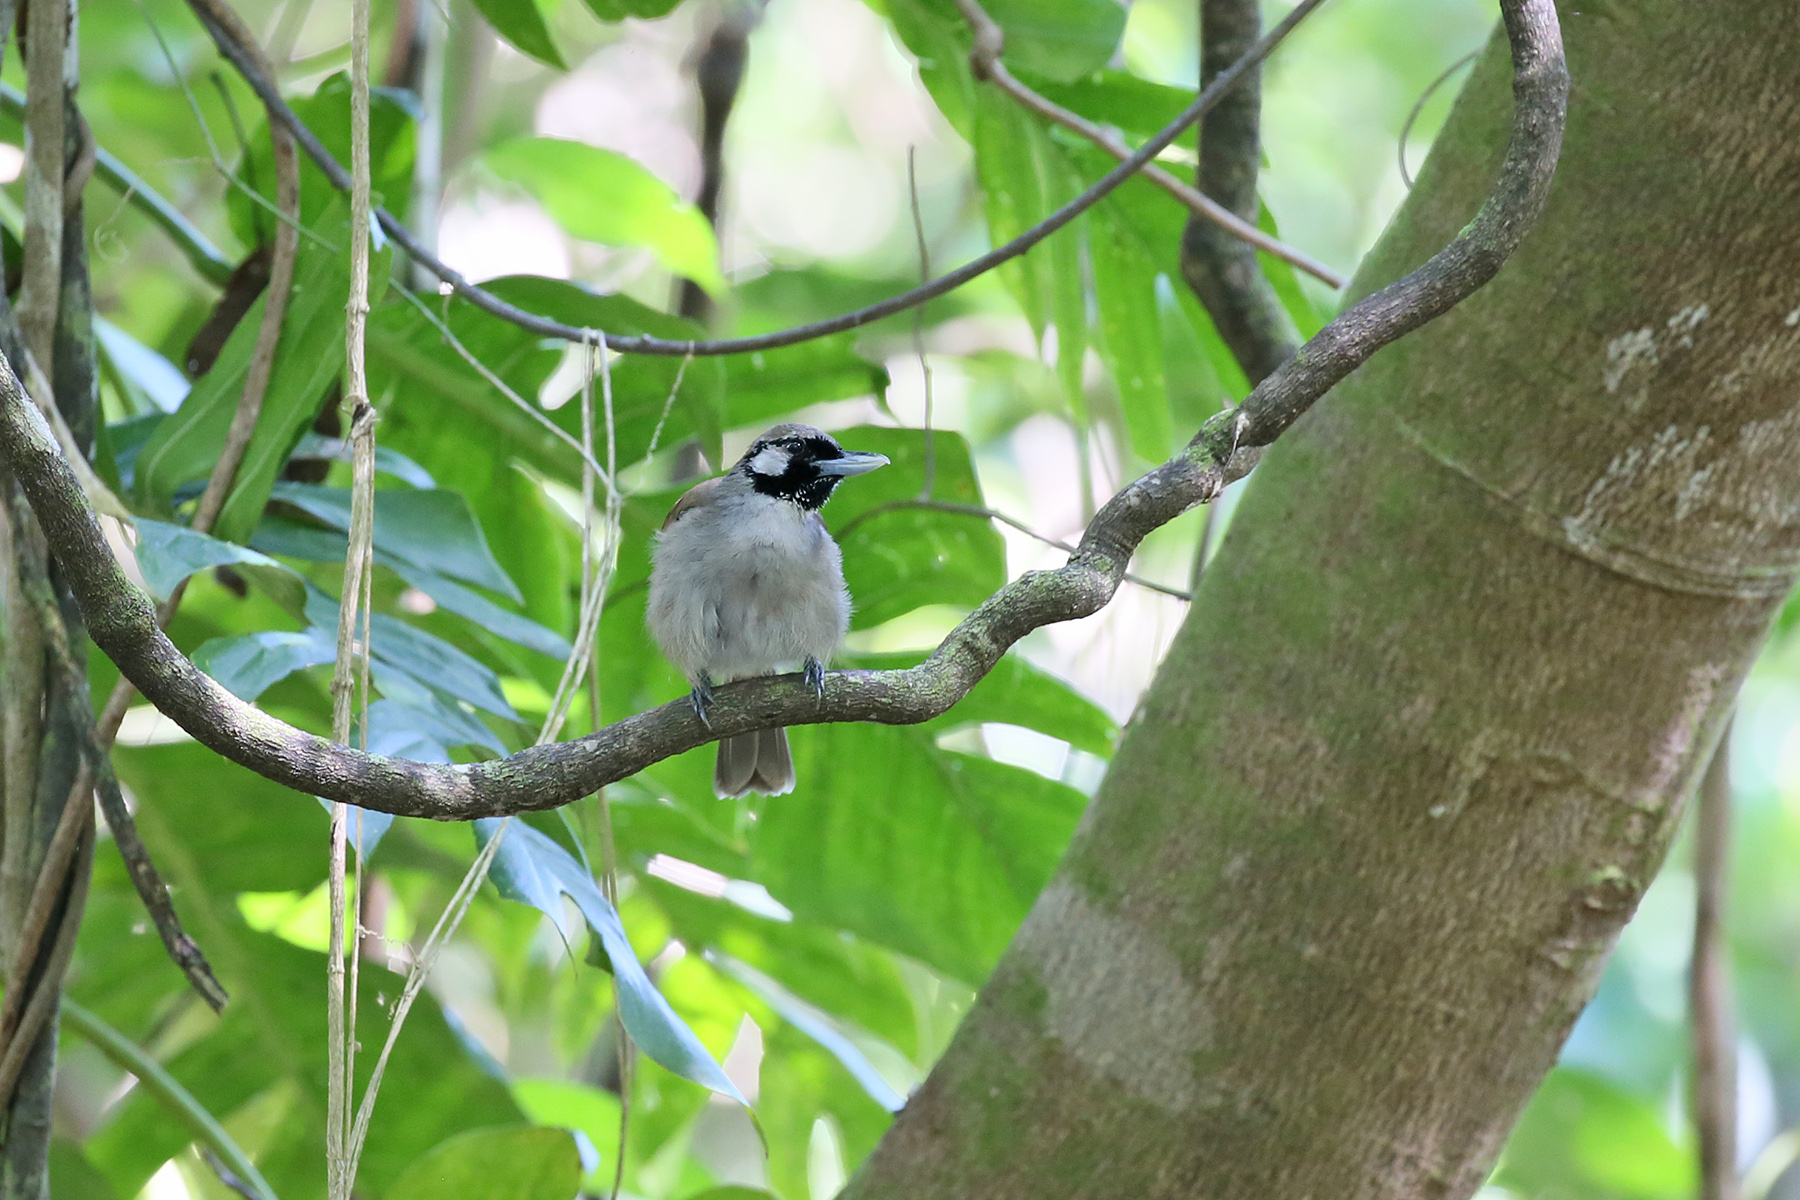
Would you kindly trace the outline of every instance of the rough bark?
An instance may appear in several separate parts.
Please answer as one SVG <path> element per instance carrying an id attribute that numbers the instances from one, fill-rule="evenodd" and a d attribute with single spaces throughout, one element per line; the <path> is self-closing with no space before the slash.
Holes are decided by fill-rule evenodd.
<path id="1" fill-rule="evenodd" d="M 845 1198 L 1467 1197 L 1481 1184 L 1511 1125 L 1591 994 L 1609 948 L 1663 859 L 1678 813 L 1800 561 L 1800 239 L 1800 93 L 1791 85 L 1800 32 L 1781 6 L 1753 0 L 1564 7 L 1574 91 L 1563 163 L 1545 218 L 1495 282 L 1431 327 L 1382 351 L 1271 449 L 1067 856 L 937 1069 L 846 1193 Z M 1408 203 L 1357 280 L 1362 293 L 1415 265 L 1466 220 L 1492 176 L 1509 115 L 1504 43 L 1485 54 Z"/>

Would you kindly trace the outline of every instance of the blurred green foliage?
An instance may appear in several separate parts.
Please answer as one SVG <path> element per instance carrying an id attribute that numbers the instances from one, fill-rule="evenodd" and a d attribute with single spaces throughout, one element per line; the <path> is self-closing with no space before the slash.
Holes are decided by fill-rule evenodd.
<path id="1" fill-rule="evenodd" d="M 1153 657 L 1146 640 L 1107 704 L 1035 663 L 1082 664 L 1040 634 L 946 716 L 921 727 L 837 726 L 793 730 L 800 790 L 776 800 L 715 801 L 706 749 L 661 764 L 566 813 L 515 821 L 495 883 L 479 897 L 397 1044 L 360 1174 L 362 1195 L 547 1200 L 609 1191 L 621 1151 L 630 1196 L 823 1200 L 881 1137 L 893 1108 L 927 1072 L 1060 854 Z M 616 359 L 593 389 L 626 496 L 616 570 L 599 632 L 600 712 L 578 698 L 566 737 L 684 692 L 643 632 L 649 542 L 697 453 L 717 466 L 768 423 L 799 413 L 894 464 L 844 488 L 824 514 L 842 541 L 858 615 L 847 666 L 905 664 L 1038 551 L 983 520 L 911 500 L 1033 511 L 1066 535 L 1096 497 L 1178 443 L 1245 383 L 1176 270 L 1183 211 L 1150 186 L 1131 182 L 1032 255 L 920 313 L 939 406 L 929 433 L 910 314 L 805 346 L 731 359 Z M 574 637 L 580 578 L 579 356 L 435 291 L 385 253 L 368 342 L 381 448 L 371 749 L 462 762 L 529 745 Z M 102 466 L 139 513 L 140 565 L 160 592 L 194 577 L 171 636 L 229 686 L 285 719 L 323 731 L 349 479 L 329 421 L 342 347 L 346 212 L 309 165 L 298 285 L 257 445 L 214 542 L 180 531 L 238 393 L 259 304 L 185 393 L 180 368 L 220 293 L 135 206 L 91 184 L 88 211 L 107 368 Z M 442 189 L 450 205 L 527 204 L 561 231 L 572 279 L 513 264 L 487 286 L 512 303 L 576 325 L 686 339 L 706 331 L 669 311 L 673 271 L 717 293 L 720 332 L 757 332 L 853 307 L 908 285 L 919 265 L 904 198 L 857 253 L 806 256 L 747 219 L 716 238 L 667 172 L 625 146 L 571 142 L 570 117 L 534 117 L 562 89 L 619 67 L 621 46 L 674 77 L 708 26 L 695 0 L 482 1 L 452 7 Z M 202 1009 L 149 933 L 116 856 L 102 851 L 70 992 L 165 1063 L 253 1156 L 284 1200 L 323 1195 L 325 814 L 319 806 L 222 761 L 145 714 L 120 739 L 118 767 L 184 918 L 234 997 L 222 1020 Z M 758 32 L 727 162 L 747 197 L 804 142 L 843 157 L 883 127 L 846 100 L 809 31 L 823 29 L 903 82 L 923 141 L 918 208 L 939 264 L 1027 229 L 1112 164 L 970 78 L 967 34 L 949 0 L 775 0 Z M 1681 987 L 1690 907 L 1680 850 L 1634 924 L 1560 1066 L 1532 1104 L 1494 1180 L 1495 1195 L 1657 1200 L 1692 1190 Z M 1425 83 L 1487 35 L 1491 4 L 1370 0 L 1331 7 L 1269 69 L 1267 198 L 1293 241 L 1348 268 L 1398 200 L 1397 130 Z M 92 0 L 82 8 L 82 108 L 96 135 L 237 260 L 270 235 L 271 169 L 255 98 L 221 66 L 180 0 Z M 1800 1038 L 1790 1005 L 1800 953 L 1800 768 L 1800 647 L 1786 622 L 1748 694 L 1738 733 L 1741 832 L 1733 930 L 1743 989 L 1747 1159 L 1800 1113 Z M 1063 104 L 1141 139 L 1181 107 L 1195 76 L 1190 2 L 993 2 L 1015 70 Z M 131 1197 L 169 1163 L 192 1196 L 228 1196 L 157 1101 L 72 1037 L 64 1054 L 55 1194 Z M 404 968 L 490 831 L 368 815 L 360 1071 L 385 1033 Z M 344 16 L 297 0 L 241 6 L 284 63 L 284 90 L 337 154 L 347 149 Z M 377 192 L 395 213 L 415 206 L 419 98 L 393 87 L 376 104 Z M 1199 532 L 1188 520 L 1153 538 L 1139 568 L 1184 584 Z M 1277 282 L 1300 328 L 1314 329 L 1333 298 L 1279 268 Z M 615 989 L 645 1053 L 621 1061 L 614 1024 Z M 1414 126 L 1414 164 L 1449 103 L 1446 91 Z M 610 854 L 622 879 L 616 913 L 594 881 Z M 378 63 L 404 5 L 376 4 Z M 807 44 L 819 53 L 813 73 L 770 70 Z M 685 98 L 653 134 L 688 138 Z M 0 197 L 0 218 L 17 234 L 16 184 Z M 748 1099 L 758 1124 L 701 1083 Z M 95 696 L 111 689 L 111 666 L 95 658 Z"/>

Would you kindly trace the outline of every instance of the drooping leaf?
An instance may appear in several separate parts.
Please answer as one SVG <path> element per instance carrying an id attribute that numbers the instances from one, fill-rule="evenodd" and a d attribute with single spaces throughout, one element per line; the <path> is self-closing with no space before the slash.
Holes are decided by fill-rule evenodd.
<path id="1" fill-rule="evenodd" d="M 269 557 L 250 548 L 221 540 L 185 527 L 140 517 L 133 520 L 139 536 L 136 550 L 138 565 L 152 594 L 159 600 L 167 599 L 181 582 L 198 571 L 225 564 L 253 564 L 280 570 L 287 570 Z"/>
<path id="2" fill-rule="evenodd" d="M 616 912 L 587 871 L 561 846 L 524 822 L 515 820 L 507 829 L 495 858 L 491 876 L 503 895 L 538 908 L 569 935 L 562 896 L 572 899 L 606 952 L 618 990 L 622 1021 L 635 1042 L 648 1056 L 676 1074 L 744 1104 L 742 1095 L 702 1044 L 673 1011 L 644 972 Z M 484 846 L 499 831 L 502 821 L 490 818 L 474 822 L 478 842 Z"/>
<path id="3" fill-rule="evenodd" d="M 727 288 L 719 269 L 716 239 L 704 216 L 648 170 L 624 155 L 584 143 L 551 138 L 521 138 L 499 145 L 484 155 L 484 163 L 496 174 L 527 189 L 570 236 L 606 245 L 647 248 L 675 275 L 690 279 L 717 295 Z"/>
<path id="4" fill-rule="evenodd" d="M 469 1200 L 572 1200 L 581 1187 L 583 1172 L 579 1152 L 569 1130 L 522 1125 L 469 1130 L 447 1139 L 413 1162 L 384 1193 L 384 1200 L 440 1200 L 452 1196 Z"/>
<path id="5" fill-rule="evenodd" d="M 178 408 L 190 390 L 190 384 L 175 365 L 112 322 L 95 315 L 94 324 L 97 345 L 103 357 L 103 366 L 109 368 L 121 385 L 142 399 L 148 411 L 170 413 Z"/>
<path id="6" fill-rule="evenodd" d="M 428 596 L 442 608 L 466 618 L 494 635 L 534 650 L 558 660 L 565 660 L 571 652 L 570 644 L 561 635 L 530 619 L 502 608 L 485 597 L 436 573 L 412 566 L 397 559 L 391 559 L 386 562 L 403 580 Z"/>

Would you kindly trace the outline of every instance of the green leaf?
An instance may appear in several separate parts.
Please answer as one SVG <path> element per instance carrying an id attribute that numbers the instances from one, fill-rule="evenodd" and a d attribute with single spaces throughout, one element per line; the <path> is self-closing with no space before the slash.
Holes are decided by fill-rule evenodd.
<path id="1" fill-rule="evenodd" d="M 925 962 L 938 971 L 973 984 L 983 981 L 1053 869 L 1087 801 L 1078 791 L 1019 768 L 942 750 L 928 733 L 916 729 L 859 725 L 832 725 L 790 730 L 799 783 L 795 793 L 764 806 L 751 834 L 753 876 L 798 917 L 836 926 Z"/>
<path id="2" fill-rule="evenodd" d="M 374 545 L 378 550 L 418 567 L 489 588 L 517 601 L 521 598 L 517 588 L 495 560 L 483 533 L 462 496 L 444 489 L 383 489 L 375 491 Z M 350 529 L 351 489 L 282 482 L 273 487 L 272 497 L 294 506 L 341 532 Z"/>
<path id="3" fill-rule="evenodd" d="M 259 519 L 277 475 L 302 431 L 314 422 L 328 385 L 342 370 L 344 330 L 343 306 L 348 287 L 347 257 L 338 250 L 348 242 L 348 204 L 339 202 L 329 209 L 319 226 L 330 246 L 302 238 L 297 260 L 296 281 L 284 319 L 280 348 L 257 426 L 232 490 L 213 532 L 227 541 L 244 541 Z M 233 331 L 213 368 L 197 382 L 180 409 L 161 423 L 135 461 L 134 484 L 139 497 L 154 510 L 169 512 L 182 485 L 205 480 L 218 458 L 243 387 L 265 300 L 260 297 Z M 371 276 L 377 294 L 387 278 L 391 249 L 383 248 L 372 257 Z"/>
<path id="4" fill-rule="evenodd" d="M 1125 8 L 1114 0 L 987 0 L 986 9 L 1005 32 L 1004 60 L 1010 65 L 1056 80 L 1068 81 L 1103 68 L 1113 56 L 1125 28 Z"/>
<path id="5" fill-rule="evenodd" d="M 924 490 L 928 435 L 919 430 L 899 430 L 864 426 L 842 431 L 836 437 L 846 448 L 884 453 L 892 465 L 848 482 L 837 491 L 823 514 L 842 547 L 846 580 L 854 602 L 853 628 L 870 628 L 924 605 L 939 604 L 974 607 L 1005 583 L 1005 546 L 988 520 L 908 506 Z M 939 430 L 930 435 L 930 454 L 933 461 L 932 497 L 939 501 L 980 507 L 983 502 L 967 442 L 960 434 Z"/>
<path id="6" fill-rule="evenodd" d="M 1157 463 L 1168 457 L 1174 437 L 1164 370 L 1161 328 L 1157 319 L 1156 266 L 1115 222 L 1102 218 L 1091 226 L 1090 253 L 1105 356 L 1115 380 L 1132 449 L 1141 459 Z"/>
<path id="7" fill-rule="evenodd" d="M 178 408 L 190 390 L 190 383 L 170 361 L 105 318 L 95 315 L 94 320 L 96 344 L 102 356 L 102 362 L 122 388 L 141 401 L 140 411 L 169 413 Z"/>
<path id="8" fill-rule="evenodd" d="M 450 1138 L 414 1161 L 384 1193 L 384 1200 L 441 1200 L 452 1196 L 460 1200 L 571 1200 L 581 1188 L 583 1173 L 575 1140 L 567 1130 L 532 1126 L 514 1126 L 470 1130 Z"/>
<path id="9" fill-rule="evenodd" d="M 617 913 L 588 872 L 561 846 L 523 821 L 514 821 L 503 839 L 493 865 L 492 878 L 503 895 L 538 908 L 569 935 L 562 896 L 571 898 L 604 948 L 618 988 L 621 1017 L 633 1040 L 646 1055 L 671 1071 L 713 1091 L 746 1104 L 738 1089 L 652 984 L 634 952 Z M 490 817 L 474 823 L 478 842 L 485 846 L 503 823 Z"/>
<path id="10" fill-rule="evenodd" d="M 371 190 L 373 202 L 404 218 L 410 197 L 416 153 L 415 131 L 416 100 L 404 89 L 372 87 L 370 121 Z M 235 187 L 226 191 L 225 206 L 232 230 L 243 244 L 251 246 L 272 242 L 275 223 L 275 173 L 265 119 L 252 133 L 249 153 L 237 166 L 242 182 L 263 199 L 260 204 Z M 351 90 L 348 72 L 340 71 L 323 80 L 310 96 L 289 97 L 289 105 L 340 164 L 351 162 L 350 131 Z M 345 201 L 307 154 L 300 155 L 300 208 L 302 225 L 322 234 L 322 214 Z M 325 236 L 342 250 L 347 238 Z M 303 232 L 302 246 L 309 240 Z"/>
<path id="11" fill-rule="evenodd" d="M 272 685 L 297 671 L 334 662 L 336 657 L 335 638 L 316 626 L 301 632 L 263 631 L 211 640 L 200 645 L 192 655 L 194 664 L 243 701 L 253 702 Z"/>
<path id="12" fill-rule="evenodd" d="M 533 0 L 475 0 L 475 5 L 495 31 L 522 52 L 555 69 L 566 70 L 567 66 L 552 38 L 543 12 Z"/>
<path id="13" fill-rule="evenodd" d="M 388 474 L 415 488 L 430 489 L 437 487 L 430 473 L 409 457 L 387 446 L 377 445 L 374 455 L 374 464 L 377 472 Z M 353 447 L 347 440 L 336 438 L 328 438 L 313 432 L 302 434 L 290 456 L 295 459 L 309 458 L 324 459 L 348 464 L 353 462 Z"/>
<path id="14" fill-rule="evenodd" d="M 153 596 L 160 600 L 167 599 L 181 582 L 198 571 L 225 564 L 253 564 L 283 571 L 287 569 L 267 556 L 249 548 L 220 540 L 182 526 L 137 517 L 134 522 L 138 535 L 136 554 L 139 567 Z"/>
<path id="15" fill-rule="evenodd" d="M 1009 653 L 949 712 L 924 724 L 924 728 L 944 732 L 983 723 L 1007 724 L 1034 730 L 1096 755 L 1109 757 L 1118 733 L 1117 725 L 1104 710 L 1075 691 L 1071 685 L 1025 660 L 1018 653 Z M 918 654 L 858 655 L 845 665 L 876 671 L 914 666 L 924 658 Z"/>
<path id="16" fill-rule="evenodd" d="M 1020 69 L 1021 79 L 1047 98 L 1099 124 L 1116 127 L 1134 139 L 1147 139 L 1168 125 L 1195 100 L 1191 90 L 1154 82 L 1123 70 L 1103 70 L 1066 81 L 1059 81 L 1034 75 L 1027 69 Z"/>
<path id="17" fill-rule="evenodd" d="M 614 432 L 619 466 L 625 468 L 651 451 L 651 439 L 662 426 L 657 447 L 664 450 L 692 436 L 698 438 L 707 454 L 717 460 L 722 429 L 727 363 L 712 355 L 687 361 L 665 356 L 629 355 L 612 359 L 609 369 L 613 395 Z M 484 286 L 509 303 L 573 325 L 624 335 L 647 334 L 675 341 L 704 339 L 706 331 L 691 321 L 654 310 L 628 297 L 595 292 L 575 282 L 535 276 L 514 276 L 488 281 Z M 578 396 L 551 414 L 562 428 L 580 437 Z M 604 443 L 603 380 L 596 378 L 594 389 L 596 439 Z"/>
<path id="18" fill-rule="evenodd" d="M 796 997 L 767 975 L 726 955 L 709 955 L 709 962 L 748 989 L 798 1031 L 811 1039 L 835 1058 L 875 1102 L 889 1112 L 897 1112 L 905 1105 L 905 1098 L 890 1085 L 864 1053 L 829 1014 Z"/>
<path id="19" fill-rule="evenodd" d="M 652 19 L 667 15 L 679 4 L 681 0 L 586 0 L 587 6 L 602 21 L 615 22 L 629 18 Z"/>
<path id="20" fill-rule="evenodd" d="M 415 567 L 384 555 L 381 559 L 410 585 L 428 596 L 443 609 L 463 617 L 496 636 L 537 651 L 559 661 L 566 660 L 572 651 L 569 642 L 558 633 L 528 618 L 502 608 L 485 597 L 436 573 Z"/>
<path id="21" fill-rule="evenodd" d="M 1572 1068 L 1558 1067 L 1539 1088 L 1511 1138 L 1494 1182 L 1525 1195 L 1580 1195 L 1606 1200 L 1677 1200 L 1694 1194 L 1696 1170 L 1692 1152 L 1675 1145 L 1655 1106 L 1599 1076 Z"/>
<path id="22" fill-rule="evenodd" d="M 589 1170 L 589 1185 L 610 1187 L 611 1173 L 607 1159 L 617 1146 L 620 1129 L 620 1102 L 617 1095 L 589 1084 L 559 1079 L 514 1079 L 511 1089 L 516 1102 L 535 1125 L 567 1129 L 586 1141 L 600 1162 L 599 1168 Z"/>
<path id="23" fill-rule="evenodd" d="M 584 143 L 551 138 L 522 138 L 501 144 L 484 155 L 485 164 L 496 174 L 527 189 L 570 236 L 607 245 L 647 247 L 673 274 L 691 280 L 718 296 L 727 290 L 719 269 L 716 239 L 703 214 L 644 167 L 621 154 Z"/>

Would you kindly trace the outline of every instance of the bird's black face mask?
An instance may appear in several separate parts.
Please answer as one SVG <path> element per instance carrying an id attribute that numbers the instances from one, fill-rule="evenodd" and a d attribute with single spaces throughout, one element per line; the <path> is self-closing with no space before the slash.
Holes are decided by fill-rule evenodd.
<path id="1" fill-rule="evenodd" d="M 753 444 L 739 464 L 758 493 L 791 502 L 806 510 L 820 509 L 843 478 L 875 469 L 889 461 L 880 454 L 844 451 L 835 440 L 821 433 L 791 434 L 773 431 Z"/>

